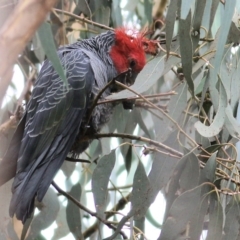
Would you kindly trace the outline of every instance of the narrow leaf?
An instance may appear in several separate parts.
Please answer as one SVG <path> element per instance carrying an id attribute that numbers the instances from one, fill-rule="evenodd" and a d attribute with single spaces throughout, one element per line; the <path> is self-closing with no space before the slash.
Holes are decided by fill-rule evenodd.
<path id="1" fill-rule="evenodd" d="M 138 166 L 135 173 L 133 183 L 133 187 L 131 200 L 132 206 L 132 212 L 134 212 L 134 220 L 138 220 L 142 218 L 145 214 L 148 208 L 149 204 L 148 205 L 149 200 L 150 184 L 147 176 L 141 161 L 139 161 Z"/>
<path id="2" fill-rule="evenodd" d="M 210 211 L 209 214 L 209 221 L 208 232 L 206 240 L 217 240 L 221 239 L 222 233 L 223 215 L 223 210 L 220 202 L 215 201 L 215 197 L 211 197 Z"/>
<path id="3" fill-rule="evenodd" d="M 227 97 L 226 92 L 222 84 L 220 84 L 220 88 L 219 99 L 218 109 L 215 117 L 213 121 L 210 126 L 207 126 L 202 123 L 199 121 L 195 123 L 195 127 L 200 134 L 205 137 L 211 137 L 215 136 L 221 131 L 225 121 L 225 115 L 226 117 L 225 110 L 225 109 L 227 105 Z"/>
<path id="4" fill-rule="evenodd" d="M 82 239 L 81 224 L 81 219 L 80 210 L 72 201 L 68 200 L 68 203 L 66 209 L 66 216 L 67 222 L 69 229 L 72 233 L 76 239 Z M 72 187 L 69 193 L 70 195 L 79 201 L 80 201 L 81 193 L 81 185 L 78 183 Z"/>
<path id="5" fill-rule="evenodd" d="M 198 159 L 193 152 L 189 152 L 186 148 L 186 150 L 188 153 L 179 160 L 176 165 L 171 176 L 169 184 L 165 194 L 166 196 L 166 206 L 165 215 L 168 215 L 172 204 L 180 193 L 182 193 L 197 186 L 199 181 L 199 163 Z"/>
<path id="6" fill-rule="evenodd" d="M 172 41 L 174 29 L 174 27 L 176 16 L 178 4 L 179 1 L 177 0 L 172 0 L 169 5 L 168 10 L 165 21 L 166 23 L 166 45 L 167 55 L 169 55 L 170 49 L 170 48 Z"/>
<path id="7" fill-rule="evenodd" d="M 191 10 L 185 20 L 181 19 L 179 21 L 179 31 L 180 45 L 180 49 L 182 64 L 184 76 L 186 80 L 190 90 L 191 94 L 194 94 L 194 86 L 192 78 L 192 65 L 193 49 L 191 37 Z"/>
<path id="8" fill-rule="evenodd" d="M 38 35 L 41 42 L 41 44 L 48 58 L 51 62 L 54 68 L 58 74 L 64 82 L 66 86 L 68 86 L 66 76 L 63 67 L 60 62 L 59 58 L 57 54 L 52 33 L 51 28 L 49 23 L 44 22 L 39 28 L 38 31 Z"/>
<path id="9" fill-rule="evenodd" d="M 196 4 L 195 9 L 194 18 L 193 25 L 194 31 L 199 31 L 200 29 L 203 15 L 206 3 L 206 0 L 196 0 Z M 186 0 L 185 2 L 187 2 Z M 199 33 L 200 35 L 200 32 Z"/>
<path id="10" fill-rule="evenodd" d="M 232 137 L 238 138 L 239 140 L 240 136 L 240 123 L 234 118 L 233 113 L 233 112 L 230 106 L 228 105 L 226 109 L 225 108 L 226 116 L 225 127 L 227 128 Z"/>
<path id="11" fill-rule="evenodd" d="M 168 138 L 170 134 L 176 130 L 176 126 L 173 121 L 170 120 L 173 119 L 176 121 L 178 121 L 183 112 L 186 108 L 187 104 L 187 87 L 186 83 L 182 83 L 176 90 L 177 94 L 173 96 L 171 96 L 171 98 L 168 104 L 168 112 L 167 116 L 162 113 L 158 111 L 153 111 L 157 113 L 159 117 L 152 116 L 154 123 L 154 125 L 158 127 L 155 129 L 156 133 L 156 137 L 157 141 L 163 142 Z"/>
<path id="12" fill-rule="evenodd" d="M 110 154 L 103 156 L 98 162 L 97 166 L 94 171 L 92 177 L 92 189 L 94 197 L 95 206 L 98 214 L 100 217 L 104 217 L 104 213 L 107 202 L 108 190 L 108 184 L 111 173 L 113 168 L 115 164 L 116 157 L 115 156 L 115 150 L 114 150 L 110 152 Z"/>
<path id="13" fill-rule="evenodd" d="M 201 191 L 201 187 L 196 187 L 198 188 L 195 188 L 185 192 L 176 199 L 172 205 L 167 218 L 162 227 L 161 233 L 158 239 L 158 240 L 175 239 L 179 239 L 182 235 L 182 233 L 186 231 L 188 223 L 189 223 L 195 211 L 195 210 L 200 203 L 201 199 L 200 195 Z"/>
<path id="14" fill-rule="evenodd" d="M 236 240 L 240 238 L 238 238 L 240 223 L 239 224 L 240 215 L 240 211 L 239 202 L 237 202 L 237 200 L 232 197 L 232 199 L 227 206 L 226 211 L 226 216 L 225 223 L 222 240 L 229 240 L 227 239 Z"/>

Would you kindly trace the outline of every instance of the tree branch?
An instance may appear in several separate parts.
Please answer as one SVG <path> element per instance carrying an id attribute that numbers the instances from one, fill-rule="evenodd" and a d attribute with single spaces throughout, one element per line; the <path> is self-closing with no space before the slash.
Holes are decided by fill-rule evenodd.
<path id="1" fill-rule="evenodd" d="M 75 204 L 81 209 L 88 213 L 92 216 L 97 218 L 98 220 L 106 225 L 110 228 L 114 230 L 116 230 L 116 227 L 112 225 L 112 224 L 105 220 L 100 218 L 97 214 L 96 212 L 93 212 L 84 206 L 82 204 L 69 194 L 64 191 L 53 181 L 52 180 L 52 185 L 57 191 L 58 192 L 62 195 L 66 197 L 66 198 L 70 200 Z M 120 233 L 124 239 L 127 239 L 126 235 L 121 231 Z"/>
<path id="2" fill-rule="evenodd" d="M 18 56 L 23 50 L 37 29 L 44 20 L 47 14 L 58 0 L 20 0 L 15 8 L 0 30 L 0 82 L 1 86 L 0 91 L 0 106 L 1 106 L 3 98 L 6 92 L 8 86 L 11 80 L 12 70 L 14 64 Z"/>
<path id="3" fill-rule="evenodd" d="M 127 203 L 128 203 L 130 198 L 130 194 L 129 194 L 125 197 L 121 198 L 118 202 L 111 210 L 106 212 L 106 219 L 108 219 L 113 216 L 114 216 L 115 212 L 116 212 L 123 209 Z M 95 223 L 84 232 L 83 233 L 84 239 L 85 239 L 91 236 L 94 232 L 98 230 L 98 222 L 96 221 Z"/>
<path id="4" fill-rule="evenodd" d="M 72 17 L 85 23 L 87 23 L 100 28 L 102 29 L 111 30 L 115 30 L 112 28 L 107 26 L 93 21 L 86 18 L 82 16 L 79 16 L 70 12 L 55 8 L 52 10 L 58 13 L 62 13 L 68 16 Z"/>
<path id="5" fill-rule="evenodd" d="M 150 144 L 164 149 L 168 151 L 168 152 L 180 157 L 184 156 L 183 155 L 182 153 L 161 143 L 148 138 L 137 136 L 129 134 L 119 133 L 98 133 L 100 134 L 95 134 L 94 133 L 93 138 L 105 138 L 109 137 L 124 138 L 122 139 L 126 138 L 139 141 L 146 142 Z"/>

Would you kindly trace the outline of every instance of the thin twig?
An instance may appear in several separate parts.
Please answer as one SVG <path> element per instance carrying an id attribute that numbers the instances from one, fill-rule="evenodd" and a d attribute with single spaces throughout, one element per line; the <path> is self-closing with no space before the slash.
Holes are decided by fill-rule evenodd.
<path id="1" fill-rule="evenodd" d="M 107 89 L 113 84 L 115 84 L 116 81 L 120 76 L 128 74 L 131 70 L 130 69 L 126 71 L 121 73 L 110 81 L 99 91 L 97 95 L 93 101 L 93 102 L 89 110 L 88 111 L 87 120 L 85 124 L 88 125 L 90 121 L 93 111 L 102 95 L 106 90 Z M 87 129 L 86 127 L 86 129 L 83 135 L 86 133 Z"/>
<path id="2" fill-rule="evenodd" d="M 138 93 L 132 89 L 125 85 L 117 81 L 115 81 L 115 84 L 120 86 L 130 91 L 131 92 L 132 92 L 140 97 L 146 102 L 154 108 L 161 112 L 163 115 L 167 117 L 170 121 L 174 123 L 174 125 L 178 128 L 180 132 L 184 134 L 195 146 L 198 146 L 198 144 L 186 133 L 174 119 L 161 109 L 147 99 L 142 95 Z"/>
<path id="3" fill-rule="evenodd" d="M 131 100 L 137 100 L 142 98 L 138 96 L 134 96 L 136 97 L 125 98 L 117 99 L 111 99 L 101 100 L 97 102 L 97 105 L 106 103 L 115 102 L 128 100 L 126 101 Z M 177 95 L 175 94 L 178 94 L 174 91 L 170 91 L 172 92 L 163 93 L 148 95 L 144 95 L 145 98 L 161 98 L 165 96 Z"/>
<path id="4" fill-rule="evenodd" d="M 86 18 L 85 17 L 76 15 L 70 12 L 59 9 L 53 8 L 53 11 L 60 13 L 62 13 L 68 16 L 72 17 L 85 23 L 87 23 L 100 28 L 102 29 L 111 30 L 115 30 L 112 28 L 107 26 L 93 21 Z"/>
<path id="5" fill-rule="evenodd" d="M 89 214 L 93 217 L 95 217 L 101 222 L 110 228 L 114 230 L 118 229 L 117 228 L 107 221 L 99 217 L 96 212 L 93 212 L 89 209 L 82 205 L 82 204 L 69 194 L 64 191 L 53 181 L 52 180 L 52 185 L 58 192 L 59 193 L 64 196 L 68 199 L 72 201 L 75 204 L 81 209 L 88 213 Z M 122 231 L 119 232 L 125 240 L 126 238 L 127 240 L 127 236 Z"/>
<path id="6" fill-rule="evenodd" d="M 182 157 L 183 155 L 182 153 L 159 142 L 152 140 L 148 138 L 137 136 L 129 134 L 119 133 L 98 133 L 100 134 L 95 134 L 94 133 L 93 138 L 110 138 L 108 137 L 124 138 L 122 139 L 126 138 L 139 141 L 146 142 L 150 144 L 164 149 L 177 156 Z"/>
<path id="7" fill-rule="evenodd" d="M 66 157 L 65 161 L 73 162 L 77 163 L 75 162 L 88 163 L 90 164 L 92 162 L 89 160 L 83 159 L 79 159 L 70 157 Z"/>
<path id="8" fill-rule="evenodd" d="M 51 182 L 53 183 L 51 183 L 53 187 L 57 190 L 57 192 L 64 196 L 68 199 L 72 201 L 75 204 L 81 209 L 83 210 L 92 216 L 96 217 L 97 215 L 97 213 L 90 210 L 83 205 L 73 197 L 69 194 L 67 193 L 63 190 L 53 181 Z"/>
<path id="9" fill-rule="evenodd" d="M 99 217 L 96 212 L 94 212 L 90 210 L 84 206 L 82 204 L 69 194 L 64 191 L 53 181 L 52 180 L 52 185 L 57 191 L 59 193 L 64 196 L 68 199 L 70 200 L 81 209 L 83 210 L 92 216 L 95 217 L 101 222 L 110 228 L 114 230 L 117 230 L 117 228 L 107 221 Z M 124 239 L 127 239 L 127 237 L 122 231 L 118 232 L 121 234 Z"/>
<path id="10" fill-rule="evenodd" d="M 116 212 L 123 209 L 127 203 L 128 203 L 130 198 L 130 194 L 128 194 L 128 195 L 120 199 L 116 205 L 109 211 L 106 212 L 106 219 L 108 219 L 116 214 L 114 213 Z M 98 230 L 98 222 L 96 221 L 95 223 L 84 232 L 83 231 L 83 235 L 84 239 L 88 238 L 90 236 L 96 231 Z"/>

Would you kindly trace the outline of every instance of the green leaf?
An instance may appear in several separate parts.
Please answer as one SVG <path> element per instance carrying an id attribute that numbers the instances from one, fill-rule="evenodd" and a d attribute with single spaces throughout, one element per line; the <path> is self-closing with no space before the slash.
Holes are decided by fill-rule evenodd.
<path id="1" fill-rule="evenodd" d="M 192 152 L 190 152 L 186 149 L 184 150 L 188 153 L 180 159 L 177 163 L 174 169 L 168 185 L 168 189 L 166 193 L 165 192 L 166 198 L 166 206 L 165 215 L 168 215 L 173 202 L 174 202 L 177 196 L 182 193 L 197 186 L 199 181 L 199 161 L 195 154 Z M 188 180 L 191 179 L 191 181 Z"/>
<path id="2" fill-rule="evenodd" d="M 227 97 L 226 92 L 222 84 L 220 84 L 219 101 L 218 109 L 215 117 L 213 121 L 210 126 L 207 126 L 202 123 L 199 121 L 195 123 L 195 127 L 200 134 L 205 137 L 211 137 L 215 136 L 221 131 L 224 124 L 226 115 L 225 113 L 225 109 L 227 105 Z"/>
<path id="3" fill-rule="evenodd" d="M 231 21 L 234 11 L 236 3 L 236 0 L 232 0 L 234 1 L 226 1 L 224 13 L 222 17 L 224 20 L 222 23 L 219 34 L 219 37 L 216 48 L 216 53 L 213 62 L 213 68 L 211 68 L 210 75 L 210 90 L 212 97 L 214 108 L 217 109 L 218 105 L 218 97 L 219 95 L 216 90 L 215 86 L 217 82 L 218 78 L 217 77 L 221 64 L 224 52 L 224 46 L 227 40 L 228 33 L 231 25 Z"/>
<path id="4" fill-rule="evenodd" d="M 193 27 L 194 31 L 200 31 L 200 30 L 202 19 L 203 16 L 206 3 L 206 0 L 196 0 L 195 12 L 194 13 Z M 185 2 L 187 2 L 186 0 Z M 200 35 L 200 32 L 199 33 Z"/>
<path id="5" fill-rule="evenodd" d="M 94 200 L 97 213 L 99 217 L 104 218 L 104 212 L 106 207 L 108 194 L 108 184 L 111 173 L 115 164 L 116 157 L 115 154 L 115 150 L 114 150 L 110 152 L 110 154 L 103 156 L 98 162 L 97 166 L 94 170 L 92 177 L 92 191 L 94 196 Z"/>
<path id="6" fill-rule="evenodd" d="M 79 15 L 81 14 L 79 13 L 83 13 L 86 17 L 87 15 L 91 20 L 92 14 L 92 13 L 89 5 L 87 1 L 85 0 L 76 0 L 74 1 L 76 4 L 76 6 L 73 12 L 74 14 Z"/>
<path id="7" fill-rule="evenodd" d="M 204 219 L 209 207 L 209 194 L 208 194 L 212 189 L 213 187 L 209 185 L 206 184 L 202 186 L 201 195 L 201 200 L 195 211 L 191 220 L 190 224 L 189 237 L 190 235 L 192 239 L 200 239 L 200 235 L 201 236 L 204 223 Z M 210 157 L 205 166 L 204 169 L 201 170 L 201 174 L 199 184 L 205 183 L 211 181 L 209 182 L 213 182 L 215 177 L 216 163 L 216 156 L 217 152 Z"/>
<path id="8" fill-rule="evenodd" d="M 201 135 L 196 131 L 195 132 L 195 141 L 199 144 L 204 148 L 206 148 L 210 146 L 210 142 L 208 138 L 204 137 Z"/>
<path id="9" fill-rule="evenodd" d="M 139 160 L 138 166 L 135 173 L 133 182 L 133 186 L 132 195 L 130 200 L 132 205 L 132 209 L 131 212 L 134 212 L 134 220 L 138 220 L 142 218 L 145 214 L 149 206 L 149 200 L 150 184 L 143 165 L 141 161 Z"/>
<path id="10" fill-rule="evenodd" d="M 113 21 L 115 27 L 119 27 L 123 25 L 122 23 L 123 21 L 121 11 L 120 4 L 121 0 L 114 0 L 116 1 L 112 1 L 112 10 L 111 17 Z"/>
<path id="11" fill-rule="evenodd" d="M 240 38 L 240 31 L 239 29 L 234 22 L 231 22 L 231 24 L 228 36 L 227 43 L 238 43 Z"/>
<path id="12" fill-rule="evenodd" d="M 175 168 L 174 172 L 176 171 L 180 171 L 181 173 L 179 180 L 179 185 L 181 189 L 181 191 L 185 191 L 193 188 L 197 186 L 198 185 L 199 177 L 200 166 L 199 165 L 199 161 L 197 157 L 193 152 L 190 152 L 186 155 L 180 160 Z M 188 180 L 191 179 L 191 181 Z M 176 178 L 175 181 L 177 180 Z"/>
<path id="13" fill-rule="evenodd" d="M 229 132 L 231 136 L 236 138 L 239 139 L 240 137 L 240 123 L 234 118 L 233 113 L 233 112 L 230 106 L 228 105 L 225 110 L 226 116 L 225 126 Z"/>
<path id="14" fill-rule="evenodd" d="M 176 199 L 173 203 L 170 210 L 167 218 L 162 227 L 161 233 L 158 239 L 158 240 L 177 239 L 181 239 L 182 233 L 186 231 L 188 223 L 189 223 L 192 218 L 194 213 L 195 213 L 195 210 L 200 203 L 201 199 L 200 195 L 201 193 L 201 187 L 196 187 L 198 188 L 195 188 L 185 192 L 178 197 Z"/>
<path id="15" fill-rule="evenodd" d="M 148 0 L 144 0 L 144 8 L 145 16 L 149 24 L 152 22 L 152 8 L 153 6 L 152 1 Z"/>
<path id="16" fill-rule="evenodd" d="M 114 132 L 116 129 L 120 134 L 120 132 L 124 132 L 124 131 L 126 127 L 127 122 L 129 115 L 129 111 L 123 109 L 123 108 L 122 104 L 119 104 L 119 105 L 115 107 L 113 111 L 113 115 L 108 124 L 110 133 L 111 132 Z"/>
<path id="17" fill-rule="evenodd" d="M 177 158 L 169 156 L 160 152 L 155 152 L 153 155 L 153 161 L 151 169 L 148 175 L 149 181 L 151 185 L 151 193 L 149 202 L 152 203 L 160 190 L 166 185 L 176 164 L 177 164 Z M 178 132 L 179 131 L 176 131 L 172 133 L 164 144 L 165 144 L 172 147 L 171 148 L 178 150 L 179 146 L 177 138 Z"/>
<path id="18" fill-rule="evenodd" d="M 139 229 L 144 233 L 145 231 L 145 217 L 141 217 L 143 218 L 134 221 L 135 224 L 133 225 Z M 137 238 L 140 240 L 145 240 L 144 236 L 142 234 Z"/>
<path id="19" fill-rule="evenodd" d="M 219 144 L 216 144 L 212 145 L 206 148 L 205 150 L 210 153 L 214 153 L 214 152 L 219 150 L 223 145 Z"/>
<path id="20" fill-rule="evenodd" d="M 154 110 L 154 112 L 160 117 L 157 117 L 153 115 L 152 116 L 154 123 L 155 126 L 159 126 L 155 129 L 156 135 L 156 140 L 160 142 L 164 142 L 169 136 L 172 132 L 174 132 L 177 128 L 175 124 L 171 119 L 175 120 L 173 121 L 178 121 L 183 112 L 186 108 L 187 104 L 187 87 L 186 83 L 181 83 L 175 90 L 178 94 L 171 96 L 171 98 L 168 104 L 168 111 L 167 116 L 159 111 L 158 110 Z"/>
<path id="21" fill-rule="evenodd" d="M 180 49 L 182 64 L 184 76 L 186 80 L 190 90 L 191 94 L 194 95 L 194 86 L 192 78 L 192 65 L 193 49 L 191 37 L 191 10 L 185 20 L 181 19 L 179 21 L 179 33 L 180 45 Z"/>
<path id="22" fill-rule="evenodd" d="M 139 126 L 147 136 L 149 138 L 151 138 L 151 135 L 149 130 L 150 130 L 145 123 L 145 121 L 143 119 L 142 113 L 141 109 L 137 108 L 134 108 L 133 112 L 135 121 L 136 121 Z"/>
<path id="23" fill-rule="evenodd" d="M 110 20 L 110 14 L 111 12 L 109 7 L 102 7 L 104 6 L 101 7 L 96 11 L 94 15 L 95 17 L 95 21 L 104 25 L 109 26 Z"/>
<path id="24" fill-rule="evenodd" d="M 52 188 L 49 188 L 44 198 L 43 197 L 42 206 L 43 206 L 39 214 L 33 218 L 30 229 L 29 233 L 26 239 L 27 240 L 35 239 L 39 234 L 42 230 L 50 226 L 55 220 L 60 208 L 57 196 L 55 192 Z"/>
<path id="25" fill-rule="evenodd" d="M 40 41 L 39 35 L 38 32 L 33 36 L 32 42 L 33 44 L 33 50 L 36 56 L 40 62 L 40 63 L 44 61 L 45 57 L 45 52 Z"/>
<path id="26" fill-rule="evenodd" d="M 69 229 L 72 233 L 76 239 L 81 239 L 83 238 L 81 230 L 81 218 L 80 209 L 70 200 L 68 200 L 68 203 L 66 209 L 66 216 L 67 222 Z M 69 193 L 69 194 L 77 200 L 80 201 L 81 193 L 81 185 L 78 183 L 72 187 Z"/>
<path id="27" fill-rule="evenodd" d="M 239 222 L 240 216 L 240 210 L 239 203 L 233 196 L 231 200 L 229 203 L 226 208 L 226 216 L 224 230 L 222 240 L 226 240 L 230 239 L 233 240 L 237 240 L 240 238 L 238 237 L 240 224 Z"/>
<path id="28" fill-rule="evenodd" d="M 68 85 L 65 72 L 59 58 L 57 54 L 52 33 L 51 28 L 49 23 L 44 22 L 39 28 L 37 32 L 43 48 L 48 58 L 51 62 L 54 68 L 58 74 L 64 82 L 67 87 Z"/>
<path id="29" fill-rule="evenodd" d="M 207 180 L 213 183 L 215 179 L 215 172 L 217 164 L 216 165 L 216 160 L 217 152 L 216 152 L 211 155 L 211 156 L 208 160 L 204 168 L 205 176 Z"/>
<path id="30" fill-rule="evenodd" d="M 208 232 L 206 240 L 217 240 L 221 239 L 222 233 L 223 215 L 223 210 L 220 202 L 218 202 L 215 200 L 215 196 L 211 196 L 210 210 L 209 215 L 209 221 Z"/>
<path id="31" fill-rule="evenodd" d="M 209 34 L 207 35 L 210 35 L 214 20 L 216 16 L 217 9 L 219 5 L 219 0 L 212 0 L 210 15 L 209 25 L 208 30 Z"/>
<path id="32" fill-rule="evenodd" d="M 170 5 L 169 5 L 165 21 L 166 23 L 166 44 L 167 56 L 168 56 L 170 51 L 170 47 L 172 42 L 173 35 L 175 22 L 177 10 L 178 5 L 179 1 L 177 0 L 172 0 L 171 2 L 170 0 Z"/>

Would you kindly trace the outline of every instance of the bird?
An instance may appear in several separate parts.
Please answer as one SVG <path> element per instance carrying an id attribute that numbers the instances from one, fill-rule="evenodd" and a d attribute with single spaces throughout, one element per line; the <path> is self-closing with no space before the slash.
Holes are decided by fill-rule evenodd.
<path id="1" fill-rule="evenodd" d="M 110 120 L 114 105 L 113 103 L 97 104 L 91 112 L 91 105 L 101 89 L 112 80 L 119 76 L 119 81 L 129 85 L 133 84 L 136 77 L 146 64 L 146 53 L 156 54 L 155 43 L 145 37 L 143 33 L 130 32 L 123 28 L 109 30 L 89 39 L 85 39 L 59 48 L 57 53 L 66 75 L 67 85 L 60 77 L 49 60 L 44 61 L 32 92 L 31 98 L 27 105 L 8 149 L 5 155 L 5 159 L 10 159 L 16 163 L 16 170 L 12 188 L 12 196 L 9 209 L 10 217 L 15 216 L 24 223 L 34 213 L 34 203 L 35 199 L 41 202 L 49 187 L 55 175 L 60 168 L 69 153 L 79 154 L 86 150 L 91 142 L 91 134 L 98 133 L 105 124 Z M 113 83 L 102 94 L 99 99 L 103 99 L 117 90 Z M 129 74 L 121 74 L 126 72 Z"/>

